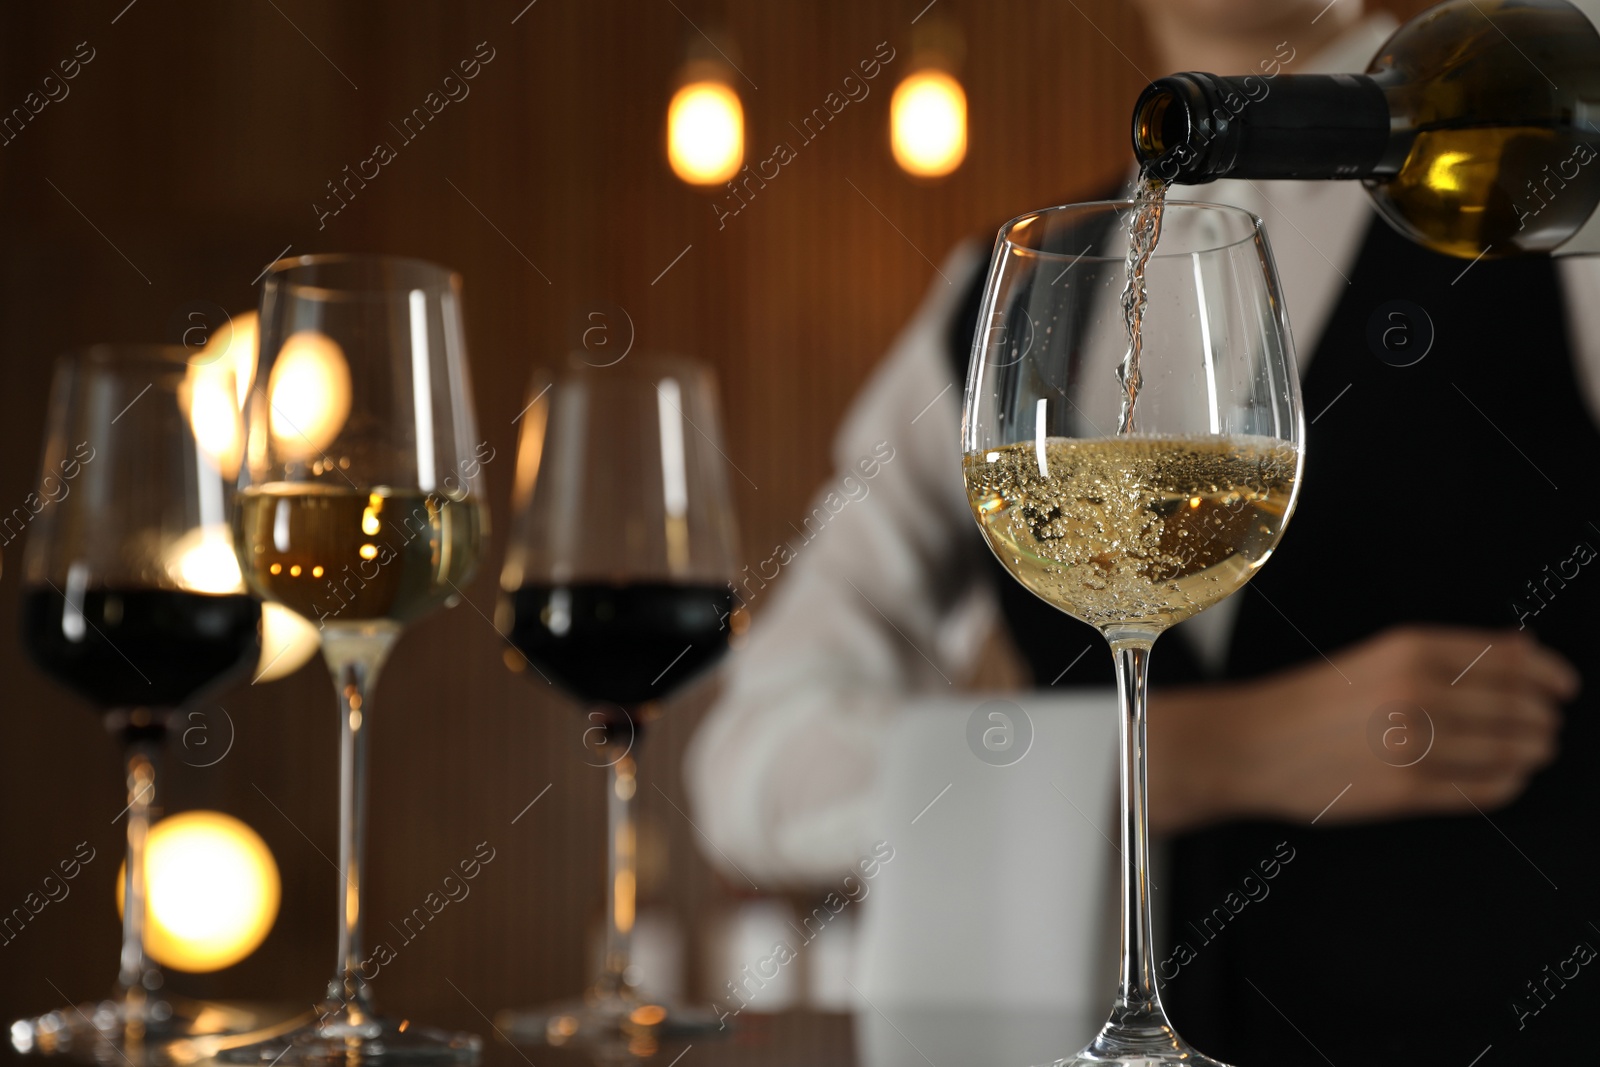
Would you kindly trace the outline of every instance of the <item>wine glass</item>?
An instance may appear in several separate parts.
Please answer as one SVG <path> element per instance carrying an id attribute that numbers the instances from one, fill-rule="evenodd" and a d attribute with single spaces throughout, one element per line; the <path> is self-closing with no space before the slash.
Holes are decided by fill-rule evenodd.
<path id="1" fill-rule="evenodd" d="M 161 1062 L 168 1044 L 191 1036 L 245 1030 L 258 1021 L 250 1012 L 180 999 L 164 991 L 161 970 L 145 955 L 145 844 L 154 807 L 158 756 L 170 723 L 183 707 L 245 674 L 259 655 L 260 604 L 247 592 L 231 547 L 228 519 L 241 446 L 237 392 L 231 366 L 198 358 L 179 346 L 101 345 L 63 356 L 55 366 L 38 491 L 30 497 L 31 520 L 23 564 L 21 636 L 34 665 L 93 705 L 123 745 L 127 769 L 126 852 L 121 963 L 114 993 L 105 1000 L 13 1022 L 9 1033 L 14 1050 L 140 1064 Z"/>
<path id="2" fill-rule="evenodd" d="M 513 503 L 516 514 L 502 576 L 501 626 L 535 671 L 531 680 L 556 685 L 587 705 L 586 762 L 608 772 L 606 922 L 601 974 L 581 999 L 499 1014 L 497 1025 L 511 1040 L 652 1052 L 660 1034 L 706 1027 L 713 1017 L 664 1004 L 639 989 L 631 972 L 630 936 L 635 916 L 635 749 L 660 702 L 679 690 L 727 651 L 734 611 L 735 523 L 726 482 L 714 380 L 709 369 L 687 359 L 637 354 L 621 363 L 599 369 L 574 356 L 552 377 L 536 376 L 523 420 Z"/>
<path id="3" fill-rule="evenodd" d="M 965 481 L 974 516 L 991 548 L 1012 576 L 1045 601 L 1102 631 L 1114 655 L 1121 713 L 1122 943 L 1119 986 L 1109 1020 L 1088 1048 L 1059 1063 L 1137 1066 L 1215 1064 L 1178 1037 L 1159 1003 L 1151 943 L 1145 738 L 1147 669 L 1153 643 L 1163 631 L 1240 589 L 1274 551 L 1296 502 L 1303 463 L 1304 420 L 1292 343 L 1267 239 L 1259 219 L 1234 207 L 1119 201 L 1065 206 L 1021 216 L 1001 228 L 989 271 L 966 386 L 962 436 Z M 1159 228 L 1159 242 L 1144 265 L 1143 288 L 1128 285 L 1130 225 L 1136 215 Z M 1139 365 L 1122 371 L 1131 343 L 1122 298 L 1125 287 L 1144 302 Z M 1125 381 L 1140 383 L 1130 409 Z"/>
<path id="4" fill-rule="evenodd" d="M 461 315 L 460 277 L 441 267 L 413 259 L 360 255 L 312 255 L 280 260 L 267 274 L 261 302 L 259 361 L 245 412 L 245 457 L 234 516 L 234 546 L 251 589 L 309 619 L 322 630 L 322 649 L 337 691 L 341 744 L 337 963 L 316 1022 L 287 1035 L 223 1054 L 227 1059 L 280 1063 L 474 1063 L 482 1046 L 477 1036 L 437 1031 L 376 1015 L 367 978 L 385 957 L 366 946 L 362 936 L 368 732 L 373 713 L 371 695 L 380 669 L 406 625 L 455 598 L 475 569 L 488 523 Z"/>

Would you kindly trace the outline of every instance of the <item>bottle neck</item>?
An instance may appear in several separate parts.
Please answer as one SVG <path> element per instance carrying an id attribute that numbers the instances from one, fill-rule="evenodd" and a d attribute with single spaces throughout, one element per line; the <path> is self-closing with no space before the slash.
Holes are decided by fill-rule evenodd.
<path id="1" fill-rule="evenodd" d="M 1383 90 L 1371 76 L 1346 74 L 1225 77 L 1190 71 L 1155 81 L 1142 92 L 1133 112 L 1133 144 L 1139 162 L 1157 176 L 1180 184 L 1198 184 L 1226 177 L 1256 179 L 1353 179 L 1385 176 L 1396 171 L 1401 160 L 1390 158 L 1390 111 Z"/>

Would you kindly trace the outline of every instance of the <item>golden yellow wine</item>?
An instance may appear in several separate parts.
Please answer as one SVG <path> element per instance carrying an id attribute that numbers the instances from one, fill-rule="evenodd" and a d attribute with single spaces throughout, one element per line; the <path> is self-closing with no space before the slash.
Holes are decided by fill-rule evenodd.
<path id="1" fill-rule="evenodd" d="M 1134 110 L 1133 140 L 1139 161 L 1165 180 L 1194 184 L 1221 178 L 1362 179 L 1380 212 L 1403 234 L 1433 249 L 1469 259 L 1554 250 L 1581 233 L 1565 250 L 1595 252 L 1592 219 L 1600 200 L 1600 33 L 1586 15 L 1564 0 L 1446 0 L 1405 23 L 1384 45 L 1364 75 L 1297 75 L 1269 73 L 1222 77 L 1193 71 L 1162 78 L 1145 89 Z"/>
<path id="2" fill-rule="evenodd" d="M 1239 589 L 1275 549 L 1293 506 L 1301 459 L 1292 445 L 1276 439 L 1244 435 L 1208 437 L 1131 436 L 1095 439 L 1046 439 L 1042 449 L 1032 441 L 966 455 L 964 473 L 969 501 L 985 537 L 1004 566 L 1026 587 L 1051 604 L 1100 629 L 1158 631 L 1191 616 Z"/>
<path id="3" fill-rule="evenodd" d="M 384 620 L 403 625 L 456 595 L 456 587 L 470 578 L 480 554 L 484 519 L 482 506 L 474 499 L 452 500 L 440 494 L 378 487 L 369 491 L 308 483 L 270 483 L 241 491 L 236 514 L 237 533 L 247 582 L 258 595 L 283 604 L 321 626 L 360 627 Z"/>

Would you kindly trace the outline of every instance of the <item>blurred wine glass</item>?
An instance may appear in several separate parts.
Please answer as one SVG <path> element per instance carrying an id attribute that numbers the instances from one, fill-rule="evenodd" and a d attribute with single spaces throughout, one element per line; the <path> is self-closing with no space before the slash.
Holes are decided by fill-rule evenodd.
<path id="1" fill-rule="evenodd" d="M 600 976 L 581 999 L 499 1014 L 496 1025 L 512 1040 L 650 1053 L 663 1033 L 708 1027 L 712 1015 L 671 1005 L 639 988 L 632 970 L 630 944 L 636 909 L 635 751 L 662 702 L 687 685 L 726 651 L 731 633 L 736 547 L 735 523 L 726 480 L 714 379 L 708 369 L 687 359 L 636 354 L 612 366 L 596 367 L 574 356 L 554 376 L 536 376 L 523 420 L 514 490 L 515 517 L 502 576 L 501 620 L 510 640 L 544 681 L 554 683 L 585 706 L 588 762 L 607 771 L 608 819 L 605 940 Z"/>
<path id="2" fill-rule="evenodd" d="M 145 846 L 155 805 L 158 756 L 175 714 L 247 673 L 259 656 L 260 603 L 246 591 L 231 545 L 228 521 L 243 444 L 233 367 L 209 362 L 177 346 L 102 345 L 63 356 L 55 366 L 35 511 L 23 560 L 21 636 L 29 656 L 42 671 L 92 705 L 123 744 L 127 770 L 126 854 L 121 964 L 115 990 L 108 999 L 13 1022 L 10 1035 L 15 1050 L 135 1064 L 161 1063 L 171 1042 L 195 1036 L 246 1030 L 259 1021 L 245 1010 L 189 1001 L 168 994 L 161 972 L 145 953 Z"/>
<path id="3" fill-rule="evenodd" d="M 322 632 L 322 650 L 335 684 L 340 735 L 340 818 L 337 962 L 316 1022 L 295 1032 L 221 1054 L 230 1061 L 258 1060 L 286 1065 L 313 1063 L 464 1063 L 476 1061 L 482 1043 L 475 1035 L 443 1032 L 378 1015 L 362 967 L 370 968 L 364 934 L 367 743 L 373 712 L 371 695 L 380 669 L 406 626 L 457 597 L 479 561 L 488 521 L 461 312 L 460 277 L 443 268 L 418 260 L 368 255 L 315 255 L 282 260 L 270 268 L 261 299 L 259 361 L 245 409 L 246 433 L 234 532 L 239 561 L 251 589 L 313 622 Z"/>

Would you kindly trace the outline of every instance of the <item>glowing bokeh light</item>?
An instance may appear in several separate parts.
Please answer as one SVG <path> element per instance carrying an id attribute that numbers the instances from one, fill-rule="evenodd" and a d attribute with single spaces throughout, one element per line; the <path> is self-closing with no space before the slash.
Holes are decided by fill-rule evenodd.
<path id="1" fill-rule="evenodd" d="M 268 390 L 270 407 L 269 422 L 273 445 L 280 460 L 300 460 L 320 456 L 338 436 L 351 410 L 351 377 L 349 364 L 340 345 L 325 334 L 310 329 L 297 331 L 284 341 L 272 368 Z"/>
<path id="2" fill-rule="evenodd" d="M 218 523 L 194 527 L 173 542 L 165 554 L 168 576 L 183 590 L 208 594 L 243 593 L 245 589 L 242 573 L 234 550 L 231 530 L 227 524 Z"/>
<path id="3" fill-rule="evenodd" d="M 953 172 L 965 158 L 967 145 L 967 107 L 965 93 L 959 81 L 947 72 L 936 69 L 925 69 L 909 75 L 896 88 L 891 101 L 891 145 L 896 162 L 908 173 L 921 177 L 939 177 Z"/>
<path id="4" fill-rule="evenodd" d="M 257 360 L 258 333 L 256 312 L 247 312 L 231 319 L 225 327 L 214 333 L 190 361 L 180 399 L 188 414 L 191 427 L 201 454 L 229 479 L 236 476 L 243 449 L 242 409 L 251 386 Z"/>
<path id="5" fill-rule="evenodd" d="M 269 682 L 292 674 L 312 658 L 320 648 L 320 632 L 313 623 L 288 608 L 274 602 L 262 602 L 261 657 L 252 683 Z"/>
<path id="6" fill-rule="evenodd" d="M 697 81 L 681 87 L 670 101 L 668 113 L 668 158 L 674 172 L 679 178 L 691 184 L 712 185 L 727 181 L 737 173 L 742 163 L 744 144 L 744 124 L 742 106 L 736 91 L 721 81 Z"/>
<path id="7" fill-rule="evenodd" d="M 145 935 L 146 952 L 160 965 L 193 974 L 218 970 L 242 961 L 260 945 L 275 922 L 281 891 L 278 869 L 267 845 L 254 830 L 236 818 L 215 811 L 191 811 L 165 818 L 153 825 L 146 844 L 147 920 Z M 125 865 L 116 879 L 119 914 L 123 905 Z"/>
<path id="8" fill-rule="evenodd" d="M 226 327 L 214 333 L 199 353 L 195 361 L 199 365 L 225 367 L 231 370 L 238 396 L 238 406 L 242 408 L 251 387 L 257 363 L 259 335 L 258 312 L 248 311 L 232 317 Z"/>
<path id="9" fill-rule="evenodd" d="M 236 475 L 242 454 L 243 432 L 240 411 L 235 398 L 234 378 L 230 367 L 191 365 L 181 398 L 187 407 L 191 430 L 200 453 L 229 481 Z"/>

